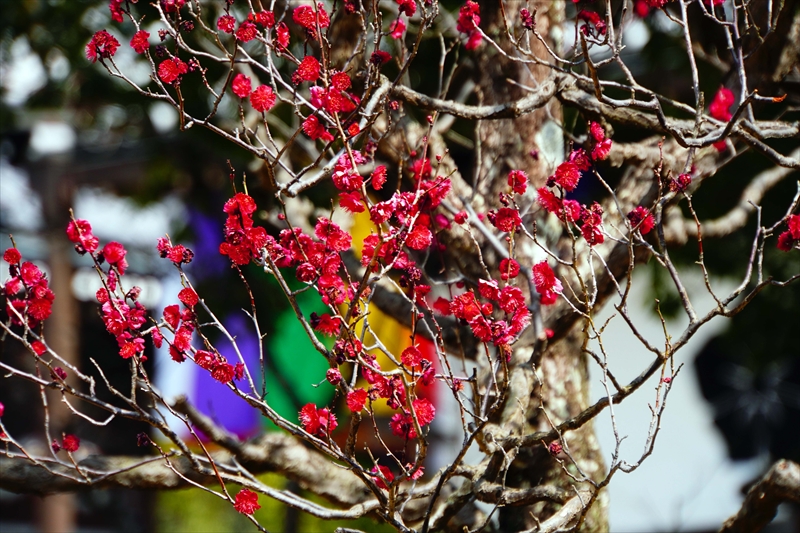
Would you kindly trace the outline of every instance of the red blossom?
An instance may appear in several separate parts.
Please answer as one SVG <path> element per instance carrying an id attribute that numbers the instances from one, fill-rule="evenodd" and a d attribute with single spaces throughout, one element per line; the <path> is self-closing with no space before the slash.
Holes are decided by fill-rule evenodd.
<path id="1" fill-rule="evenodd" d="M 31 347 L 35 354 L 39 356 L 43 355 L 47 350 L 45 344 L 40 341 L 36 340 L 31 343 Z"/>
<path id="2" fill-rule="evenodd" d="M 415 346 L 411 346 L 402 351 L 401 360 L 404 365 L 410 368 L 419 368 L 423 359 L 421 351 Z"/>
<path id="3" fill-rule="evenodd" d="M 718 120 L 728 122 L 732 117 L 730 110 L 730 108 L 735 102 L 734 94 L 729 88 L 721 87 L 717 92 L 709 106 L 709 114 L 714 118 Z"/>
<path id="4" fill-rule="evenodd" d="M 508 184 L 512 189 L 516 193 L 521 195 L 525 193 L 527 189 L 528 182 L 528 178 L 527 174 L 523 171 L 519 170 L 511 170 L 508 175 Z"/>
<path id="5" fill-rule="evenodd" d="M 315 313 L 312 313 L 311 318 L 312 327 L 316 330 L 328 336 L 334 336 L 338 335 L 341 325 L 340 321 L 336 318 L 332 318 L 330 314 L 326 313 L 318 317 Z"/>
<path id="6" fill-rule="evenodd" d="M 342 208 L 351 213 L 360 213 L 366 211 L 366 206 L 365 206 L 360 191 L 354 191 L 352 192 L 343 192 L 339 194 L 339 204 Z"/>
<path id="7" fill-rule="evenodd" d="M 504 232 L 510 233 L 515 231 L 522 223 L 521 218 L 518 211 L 515 209 L 507 207 L 499 208 L 496 213 L 490 213 L 490 220 L 497 229 Z"/>
<path id="8" fill-rule="evenodd" d="M 158 70 L 158 77 L 165 83 L 172 84 L 180 79 L 180 76 L 188 72 L 188 65 L 177 57 L 167 59 L 160 64 Z"/>
<path id="9" fill-rule="evenodd" d="M 308 33 L 311 39 L 317 40 L 317 25 L 322 29 L 327 28 L 330 23 L 329 17 L 322 3 L 318 3 L 316 15 L 313 7 L 306 5 L 300 6 L 294 10 L 292 15 L 293 21 L 305 29 Z"/>
<path id="10" fill-rule="evenodd" d="M 148 39 L 150 35 L 149 33 L 143 30 L 140 30 L 135 33 L 130 42 L 130 46 L 134 49 L 137 54 L 142 54 L 149 48 L 149 44 Z"/>
<path id="11" fill-rule="evenodd" d="M 252 108 L 259 112 L 268 112 L 275 104 L 276 96 L 272 88 L 267 85 L 261 85 L 250 94 L 250 101 Z"/>
<path id="12" fill-rule="evenodd" d="M 321 139 L 324 142 L 330 142 L 334 140 L 334 138 L 320 122 L 316 115 L 310 115 L 302 124 L 302 129 L 307 136 L 313 140 Z"/>
<path id="13" fill-rule="evenodd" d="M 127 267 L 127 263 L 125 257 L 127 252 L 122 244 L 118 242 L 113 241 L 106 244 L 103 249 L 103 256 L 110 265 L 117 267 L 120 274 L 124 274 Z"/>
<path id="14" fill-rule="evenodd" d="M 274 27 L 275 23 L 275 17 L 273 12 L 267 10 L 265 11 L 261 11 L 257 13 L 252 13 L 248 15 L 248 19 L 263 27 L 268 28 Z"/>
<path id="15" fill-rule="evenodd" d="M 222 362 L 224 363 L 219 363 L 214 366 L 211 371 L 212 377 L 223 384 L 228 383 L 234 378 L 235 374 L 233 366 L 226 362 Z"/>
<path id="16" fill-rule="evenodd" d="M 394 479 L 394 475 L 388 467 L 381 465 L 372 468 L 371 471 L 372 474 L 375 478 L 376 485 L 380 488 L 384 490 L 388 490 L 387 482 L 391 483 Z"/>
<path id="17" fill-rule="evenodd" d="M 191 287 L 186 287 L 181 290 L 178 294 L 178 299 L 185 305 L 189 307 L 193 307 L 198 303 L 199 299 L 197 294 Z"/>
<path id="18" fill-rule="evenodd" d="M 600 244 L 604 242 L 604 236 L 602 232 L 602 219 L 603 209 L 597 202 L 593 202 L 592 206 L 588 209 L 584 209 L 581 215 L 583 222 L 581 226 L 581 231 L 587 242 L 591 245 Z"/>
<path id="19" fill-rule="evenodd" d="M 648 209 L 642 206 L 638 206 L 628 213 L 627 217 L 634 228 L 638 228 L 642 235 L 649 233 L 655 225 L 655 221 Z"/>
<path id="20" fill-rule="evenodd" d="M 670 191 L 675 192 L 683 192 L 687 190 L 692 181 L 691 175 L 683 173 L 679 175 L 677 179 L 672 179 L 669 183 L 669 187 Z"/>
<path id="21" fill-rule="evenodd" d="M 235 33 L 236 39 L 245 43 L 255 39 L 258 33 L 258 29 L 254 23 L 248 20 L 241 23 Z"/>
<path id="22" fill-rule="evenodd" d="M 402 18 L 398 17 L 395 21 L 393 25 L 391 26 L 391 30 L 389 36 L 394 39 L 401 39 L 406 29 L 406 25 Z"/>
<path id="23" fill-rule="evenodd" d="M 320 77 L 320 63 L 314 56 L 305 56 L 300 63 L 292 77 L 293 84 L 298 84 L 304 81 L 314 82 Z"/>
<path id="24" fill-rule="evenodd" d="M 533 273 L 534 283 L 536 290 L 541 296 L 541 304 L 548 305 L 555 303 L 558 295 L 562 292 L 563 288 L 561 283 L 556 277 L 552 269 L 545 260 L 533 266 Z"/>
<path id="25" fill-rule="evenodd" d="M 85 50 L 87 59 L 94 63 L 100 58 L 110 58 L 114 56 L 120 44 L 118 40 L 105 30 L 100 30 L 94 34 L 91 40 L 87 45 Z"/>
<path id="26" fill-rule="evenodd" d="M 235 26 L 235 18 L 229 14 L 225 14 L 217 20 L 217 28 L 222 31 L 226 33 L 232 34 L 234 30 Z"/>
<path id="27" fill-rule="evenodd" d="M 499 267 L 501 275 L 501 279 L 506 280 L 514 278 L 519 274 L 520 270 L 520 265 L 516 260 L 512 259 L 503 259 L 500 263 Z"/>
<path id="28" fill-rule="evenodd" d="M 535 28 L 535 20 L 531 12 L 527 8 L 522 8 L 519 13 L 521 22 L 523 27 L 527 29 L 531 30 Z"/>
<path id="29" fill-rule="evenodd" d="M 194 356 L 194 360 L 197 365 L 206 370 L 211 370 L 217 363 L 217 357 L 211 352 L 203 350 L 198 350 Z"/>
<path id="30" fill-rule="evenodd" d="M 465 5 L 460 8 L 456 29 L 462 33 L 472 33 L 480 23 L 480 7 L 478 3 L 472 0 L 468 0 Z"/>
<path id="31" fill-rule="evenodd" d="M 415 250 L 423 250 L 429 247 L 432 241 L 432 234 L 429 228 L 423 225 L 418 224 L 411 231 L 405 241 L 408 247 Z"/>
<path id="32" fill-rule="evenodd" d="M 778 238 L 777 244 L 777 248 L 785 252 L 791 251 L 794 246 L 796 240 L 793 237 L 790 231 L 785 231 L 780 234 Z"/>
<path id="33" fill-rule="evenodd" d="M 276 31 L 276 35 L 275 42 L 279 51 L 282 48 L 286 48 L 289 43 L 290 36 L 288 27 L 284 21 L 278 24 Z"/>
<path id="34" fill-rule="evenodd" d="M 307 403 L 301 410 L 299 414 L 299 419 L 305 430 L 309 433 L 313 435 L 324 437 L 330 434 L 338 425 L 335 415 L 331 413 L 327 408 L 318 408 L 312 403 Z"/>
<path id="35" fill-rule="evenodd" d="M 367 391 L 363 388 L 359 388 L 350 391 L 347 395 L 346 402 L 349 410 L 354 413 L 362 410 L 365 406 L 368 395 Z"/>
<path id="36" fill-rule="evenodd" d="M 337 90 L 341 91 L 345 91 L 350 88 L 352 83 L 350 78 L 348 74 L 344 72 L 337 72 L 331 76 L 331 87 Z"/>
<path id="37" fill-rule="evenodd" d="M 122 4 L 123 0 L 111 0 L 109 3 L 109 9 L 111 13 L 111 20 L 118 23 L 122 23 L 124 19 L 123 18 Z"/>
<path id="38" fill-rule="evenodd" d="M 787 220 L 788 227 L 791 234 L 794 239 L 800 239 L 800 215 L 790 215 Z"/>
<path id="39" fill-rule="evenodd" d="M 550 179 L 551 181 L 556 183 L 562 187 L 567 191 L 572 191 L 576 188 L 581 177 L 581 172 L 577 165 L 568 161 L 566 161 L 558 166 L 554 175 Z"/>
<path id="40" fill-rule="evenodd" d="M 386 182 L 387 170 L 386 165 L 378 165 L 373 171 L 371 175 L 371 184 L 374 190 L 381 190 Z"/>
<path id="41" fill-rule="evenodd" d="M 342 382 L 342 376 L 340 370 L 337 368 L 329 368 L 326 372 L 326 380 L 330 383 L 335 386 Z"/>
<path id="42" fill-rule="evenodd" d="M 250 78 L 242 73 L 238 73 L 232 81 L 231 86 L 233 93 L 237 96 L 242 99 L 247 98 L 250 94 L 252 89 L 251 82 Z"/>
<path id="43" fill-rule="evenodd" d="M 97 249 L 99 245 L 99 240 L 92 233 L 92 229 L 90 224 L 87 220 L 77 219 L 69 222 L 66 230 L 68 238 L 71 242 L 76 243 L 80 248 L 79 253 L 83 252 L 94 253 Z"/>
<path id="44" fill-rule="evenodd" d="M 178 304 L 174 304 L 165 307 L 163 313 L 164 321 L 174 329 L 177 329 L 180 319 L 180 310 Z"/>
<path id="45" fill-rule="evenodd" d="M 375 66 L 379 67 L 391 60 L 391 54 L 385 51 L 381 50 L 376 50 L 371 54 L 370 58 L 370 62 Z"/>
<path id="46" fill-rule="evenodd" d="M 21 260 L 21 253 L 15 248 L 9 248 L 4 252 L 3 256 L 3 260 L 12 265 L 17 265 Z"/>
<path id="47" fill-rule="evenodd" d="M 80 439 L 76 436 L 72 434 L 65 434 L 61 444 L 61 448 L 68 452 L 74 452 L 78 450 L 80 446 Z"/>
<path id="48" fill-rule="evenodd" d="M 396 0 L 398 6 L 398 10 L 400 14 L 405 14 L 409 17 L 411 17 L 415 14 L 416 10 L 416 5 L 414 0 Z"/>
<path id="49" fill-rule="evenodd" d="M 235 510 L 243 514 L 252 515 L 257 510 L 261 508 L 260 504 L 258 502 L 258 494 L 248 489 L 242 489 L 236 496 L 234 506 Z"/>

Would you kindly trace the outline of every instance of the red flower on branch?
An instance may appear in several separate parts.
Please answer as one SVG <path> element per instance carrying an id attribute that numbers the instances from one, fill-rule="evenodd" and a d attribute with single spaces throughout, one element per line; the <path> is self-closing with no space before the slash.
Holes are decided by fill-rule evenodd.
<path id="1" fill-rule="evenodd" d="M 250 78 L 242 73 L 238 73 L 233 79 L 231 84 L 231 88 L 234 94 L 240 98 L 243 99 L 247 98 L 250 94 L 252 89 L 251 82 Z"/>
<path id="2" fill-rule="evenodd" d="M 161 63 L 158 68 L 158 77 L 165 83 L 172 84 L 180 80 L 180 77 L 188 72 L 188 65 L 177 57 L 167 59 Z"/>
<path id="3" fill-rule="evenodd" d="M 268 112 L 275 104 L 276 96 L 272 88 L 266 85 L 261 85 L 250 94 L 250 101 L 252 108 L 259 112 Z"/>
<path id="4" fill-rule="evenodd" d="M 120 44 L 118 40 L 105 30 L 100 30 L 94 34 L 91 40 L 87 45 L 85 50 L 87 59 L 94 63 L 99 59 L 110 58 L 114 56 Z"/>
<path id="5" fill-rule="evenodd" d="M 260 504 L 258 502 L 258 494 L 248 489 L 242 489 L 236 496 L 234 506 L 235 510 L 243 514 L 252 515 L 257 510 L 261 508 Z"/>
<path id="6" fill-rule="evenodd" d="M 135 33 L 130 42 L 130 45 L 134 50 L 137 54 L 142 54 L 149 48 L 149 44 L 148 40 L 150 35 L 147 31 L 140 30 Z"/>
<path id="7" fill-rule="evenodd" d="M 627 217 L 633 227 L 639 229 L 642 235 L 649 233 L 655 225 L 655 221 L 648 209 L 642 206 L 638 206 L 628 213 Z"/>
<path id="8" fill-rule="evenodd" d="M 728 122 L 732 117 L 730 110 L 730 108 L 735 102 L 734 94 L 729 88 L 721 87 L 717 92 L 709 106 L 709 114 L 714 118 L 718 120 Z"/>
<path id="9" fill-rule="evenodd" d="M 61 444 L 61 448 L 68 452 L 74 452 L 78 450 L 80 446 L 80 439 L 76 436 L 72 434 L 65 434 Z"/>
<path id="10" fill-rule="evenodd" d="M 368 393 L 364 388 L 359 388 L 350 391 L 347 395 L 346 402 L 349 410 L 354 413 L 361 411 L 364 407 L 366 403 L 368 397 Z"/>
<path id="11" fill-rule="evenodd" d="M 299 419 L 304 429 L 309 433 L 321 437 L 327 437 L 338 425 L 335 415 L 331 413 L 328 408 L 318 408 L 312 403 L 307 403 L 301 410 L 299 414 Z"/>
<path id="12" fill-rule="evenodd" d="M 292 81 L 294 84 L 298 84 L 304 81 L 314 82 L 320 77 L 320 63 L 314 56 L 305 56 L 300 63 L 292 77 Z"/>
<path id="13" fill-rule="evenodd" d="M 324 142 L 330 142 L 334 140 L 334 138 L 320 122 L 316 115 L 310 115 L 302 124 L 302 129 L 307 136 L 313 140 L 321 139 Z"/>

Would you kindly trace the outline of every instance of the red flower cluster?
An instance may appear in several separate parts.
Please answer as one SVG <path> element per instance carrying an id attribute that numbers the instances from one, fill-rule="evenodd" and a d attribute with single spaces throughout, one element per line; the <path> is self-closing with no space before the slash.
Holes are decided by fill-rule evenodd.
<path id="1" fill-rule="evenodd" d="M 591 136 L 595 142 L 591 155 L 593 160 L 604 160 L 608 157 L 612 144 L 611 138 L 606 138 L 604 129 L 597 122 L 592 122 L 590 125 L 590 132 Z"/>
<path id="2" fill-rule="evenodd" d="M 263 113 L 269 111 L 275 104 L 276 100 L 276 96 L 272 88 L 267 85 L 261 85 L 250 94 L 250 102 L 252 107 L 257 111 Z"/>
<path id="3" fill-rule="evenodd" d="M 226 33 L 232 34 L 234 30 L 235 26 L 235 18 L 229 14 L 225 14 L 220 17 L 217 21 L 217 28 L 222 31 Z"/>
<path id="4" fill-rule="evenodd" d="M 248 489 L 242 489 L 236 496 L 234 506 L 235 510 L 243 514 L 252 515 L 257 510 L 261 508 L 260 504 L 258 502 L 258 494 Z"/>
<path id="5" fill-rule="evenodd" d="M 730 107 L 735 103 L 735 99 L 733 93 L 729 88 L 721 87 L 715 95 L 709 107 L 709 114 L 714 118 L 718 120 L 728 122 L 732 117 Z"/>
<path id="6" fill-rule="evenodd" d="M 327 28 L 330 24 L 330 19 L 322 3 L 317 3 L 316 14 L 312 6 L 304 5 L 299 7 L 294 10 L 292 16 L 294 22 L 306 30 L 308 36 L 313 40 L 317 40 L 317 25 L 321 29 Z"/>
<path id="7" fill-rule="evenodd" d="M 527 29 L 531 30 L 535 28 L 535 20 L 531 12 L 526 8 L 522 8 L 519 13 L 521 22 L 523 27 Z"/>
<path id="8" fill-rule="evenodd" d="M 496 281 L 479 280 L 479 295 L 489 301 L 481 304 L 473 292 L 467 292 L 455 297 L 447 306 L 446 300 L 438 300 L 434 305 L 438 312 L 445 315 L 451 314 L 469 324 L 475 337 L 482 342 L 491 342 L 497 346 L 507 346 L 529 325 L 531 317 L 530 312 L 525 305 L 523 293 L 518 287 L 507 285 L 500 290 Z M 493 320 L 494 305 L 493 301 L 499 309 L 505 313 L 505 319 Z"/>
<path id="9" fill-rule="evenodd" d="M 20 265 L 21 255 L 16 248 L 11 248 L 4 251 L 3 258 L 9 265 L 10 276 L 0 290 L 6 297 L 6 311 L 12 322 L 17 325 L 23 325 L 20 316 L 33 328 L 52 314 L 52 306 L 55 296 L 53 292 L 49 287 L 47 278 L 35 264 L 26 261 Z M 15 297 L 22 291 L 21 297 Z"/>
<path id="10" fill-rule="evenodd" d="M 589 36 L 598 35 L 605 35 L 607 31 L 607 26 L 605 20 L 596 12 L 583 9 L 577 13 L 577 19 L 585 22 L 585 24 L 580 27 L 580 31 L 585 35 Z"/>
<path id="11" fill-rule="evenodd" d="M 317 117 L 318 116 L 312 114 L 308 116 L 302 124 L 302 128 L 305 134 L 310 138 L 315 141 L 319 139 L 327 143 L 333 141 L 334 139 L 333 135 L 327 131 L 327 130 Z"/>
<path id="12" fill-rule="evenodd" d="M 99 59 L 110 58 L 114 56 L 120 44 L 118 40 L 105 30 L 100 30 L 94 34 L 87 46 L 85 51 L 87 59 L 94 63 Z"/>
<path id="13" fill-rule="evenodd" d="M 147 31 L 140 30 L 135 33 L 130 42 L 130 46 L 132 47 L 137 54 L 143 54 L 149 47 L 149 42 L 148 40 L 150 35 Z"/>
<path id="14" fill-rule="evenodd" d="M 180 77 L 188 72 L 188 64 L 176 57 L 172 58 L 169 58 L 160 63 L 158 69 L 158 77 L 165 83 L 172 84 L 176 82 L 180 83 Z"/>
<path id="15" fill-rule="evenodd" d="M 233 79 L 231 84 L 231 88 L 234 94 L 238 97 L 242 99 L 247 98 L 250 94 L 252 90 L 251 81 L 249 77 L 239 72 Z"/>
<path id="16" fill-rule="evenodd" d="M 477 27 L 480 23 L 480 7 L 478 3 L 472 0 L 468 0 L 465 5 L 460 8 L 456 29 L 460 32 L 468 35 L 468 39 L 465 48 L 468 50 L 474 50 L 479 46 L 482 40 L 482 36 Z"/>
<path id="17" fill-rule="evenodd" d="M 224 384 L 228 383 L 234 379 L 242 379 L 244 372 L 244 367 L 242 363 L 238 363 L 234 366 L 228 363 L 223 357 L 218 354 L 203 350 L 198 350 L 194 356 L 195 363 L 202 368 L 209 371 L 214 379 Z"/>
<path id="18" fill-rule="evenodd" d="M 255 201 L 249 196 L 243 193 L 238 193 L 227 201 L 223 209 L 228 216 L 225 225 L 225 241 L 220 244 L 219 250 L 221 254 L 227 256 L 237 265 L 246 265 L 255 257 L 259 257 L 262 249 L 267 245 L 267 234 L 263 227 L 254 227 L 252 216 L 256 209 Z"/>
<path id="19" fill-rule="evenodd" d="M 556 302 L 563 289 L 561 282 L 557 278 L 549 265 L 545 260 L 533 266 L 533 277 L 536 290 L 540 295 L 540 300 L 542 305 L 550 305 Z"/>
<path id="20" fill-rule="evenodd" d="M 249 20 L 244 20 L 239 26 L 235 33 L 236 39 L 244 43 L 248 42 L 256 38 L 258 34 L 258 28 L 253 22 Z"/>
<path id="21" fill-rule="evenodd" d="M 65 434 L 61 444 L 61 448 L 70 453 L 74 452 L 78 450 L 80 446 L 80 439 L 76 436 L 72 434 Z"/>
<path id="22" fill-rule="evenodd" d="M 66 230 L 68 238 L 71 242 L 76 243 L 75 250 L 82 255 L 86 253 L 94 253 L 97 249 L 99 245 L 99 239 L 93 235 L 91 226 L 88 221 L 82 219 L 78 219 L 69 222 Z"/>
<path id="23" fill-rule="evenodd" d="M 527 174 L 523 171 L 519 170 L 511 170 L 508 175 L 508 185 L 512 188 L 513 192 L 520 195 L 525 194 L 528 184 L 528 178 Z"/>
<path id="24" fill-rule="evenodd" d="M 305 56 L 300 62 L 296 71 L 292 76 L 292 80 L 294 84 L 298 84 L 304 81 L 314 82 L 320 77 L 320 63 L 314 56 Z"/>
<path id="25" fill-rule="evenodd" d="M 359 388 L 350 391 L 347 395 L 346 402 L 348 407 L 350 411 L 354 413 L 359 412 L 363 409 L 366 403 L 368 397 L 368 393 L 364 388 Z"/>
<path id="26" fill-rule="evenodd" d="M 800 215 L 790 215 L 787 220 L 788 230 L 780 234 L 778 238 L 778 243 L 777 245 L 780 250 L 788 252 L 789 251 L 800 243 Z"/>
<path id="27" fill-rule="evenodd" d="M 669 183 L 669 187 L 670 191 L 675 192 L 685 192 L 691 183 L 692 179 L 690 175 L 685 173 L 679 175 L 678 178 L 671 179 Z"/>
<path id="28" fill-rule="evenodd" d="M 400 14 L 405 14 L 409 17 L 412 17 L 415 13 L 416 9 L 416 5 L 414 0 L 396 0 L 398 6 L 398 10 Z"/>
<path id="29" fill-rule="evenodd" d="M 394 414 L 390 422 L 390 427 L 394 435 L 406 439 L 415 438 L 418 436 L 412 415 L 409 411 L 405 410 Z M 412 402 L 413 409 L 420 427 L 427 425 L 435 418 L 435 408 L 431 402 L 424 398 L 419 398 Z"/>
<path id="30" fill-rule="evenodd" d="M 655 221 L 648 209 L 642 206 L 638 206 L 626 215 L 634 229 L 639 229 L 642 235 L 649 233 L 655 225 Z"/>
<path id="31" fill-rule="evenodd" d="M 194 254 L 191 249 L 187 248 L 182 245 L 172 245 L 168 238 L 158 238 L 157 249 L 162 258 L 167 258 L 178 266 L 183 263 L 188 264 L 193 260 Z"/>
<path id="32" fill-rule="evenodd" d="M 313 435 L 324 438 L 329 435 L 338 425 L 335 415 L 330 412 L 328 408 L 318 408 L 312 403 L 308 403 L 303 407 L 299 413 L 299 419 L 305 431 Z"/>

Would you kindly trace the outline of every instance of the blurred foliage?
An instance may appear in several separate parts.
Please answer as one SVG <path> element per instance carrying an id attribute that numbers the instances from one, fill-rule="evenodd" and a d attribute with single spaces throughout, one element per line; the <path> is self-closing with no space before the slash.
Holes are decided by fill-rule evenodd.
<path id="1" fill-rule="evenodd" d="M 188 489 L 161 493 L 158 498 L 156 521 L 156 533 L 170 533 L 194 531 L 209 533 L 252 530 L 253 526 L 247 518 L 234 510 L 230 503 L 199 488 Z M 324 521 L 304 513 L 299 513 L 276 501 L 261 495 L 259 499 L 260 509 L 253 515 L 267 531 L 285 531 L 292 530 L 306 533 L 329 532 L 339 527 L 350 528 L 373 533 L 386 533 L 396 531 L 391 526 L 377 522 L 369 518 L 362 518 L 355 520 L 342 520 Z M 272 474 L 259 476 L 260 481 L 276 489 L 289 489 L 291 484 L 279 476 Z M 290 488 L 303 497 L 321 505 L 327 505 L 324 500 L 296 487 Z M 228 485 L 227 489 L 232 498 L 241 488 L 237 486 Z M 294 528 L 290 528 L 290 523 L 296 524 Z"/>

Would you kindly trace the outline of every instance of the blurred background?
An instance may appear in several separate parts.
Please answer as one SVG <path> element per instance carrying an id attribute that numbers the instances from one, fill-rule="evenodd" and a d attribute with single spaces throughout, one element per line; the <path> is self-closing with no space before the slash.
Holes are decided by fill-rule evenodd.
<path id="1" fill-rule="evenodd" d="M 56 351 L 86 370 L 94 357 L 115 383 L 125 383 L 129 370 L 99 318 L 93 294 L 99 285 L 89 262 L 71 249 L 64 233 L 71 207 L 76 217 L 89 219 L 101 241 L 119 240 L 129 251 L 129 282 L 143 287 L 141 302 L 156 316 L 175 299 L 181 283 L 171 264 L 156 255 L 155 241 L 165 234 L 193 249 L 196 258 L 187 271 L 202 296 L 249 354 L 256 354 L 257 336 L 243 309 L 249 309 L 247 292 L 216 248 L 222 239 L 222 203 L 232 194 L 231 175 L 247 173 L 249 191 L 265 209 L 274 202 L 261 166 L 232 145 L 199 128 L 179 133 L 177 115 L 168 105 L 145 99 L 84 57 L 84 47 L 96 30 L 108 28 L 122 44 L 114 61 L 137 83 L 147 85 L 150 66 L 126 45 L 131 36 L 112 26 L 106 3 L 80 0 L 28 0 L 2 3 L 0 29 L 0 235 L 12 234 L 24 257 L 45 269 L 57 296 L 53 315 L 46 324 L 47 340 Z M 717 318 L 678 357 L 684 366 L 676 380 L 654 455 L 634 474 L 617 476 L 610 486 L 612 531 L 713 531 L 740 506 L 745 488 L 779 458 L 800 459 L 800 287 L 766 289 L 744 312 L 728 322 Z M 0 491 L 0 531 L 234 531 L 252 527 L 228 504 L 197 490 L 156 493 L 116 490 L 39 498 Z M 316 356 L 270 278 L 251 265 L 246 270 L 259 306 L 259 326 L 266 336 L 266 380 L 270 403 L 291 420 L 306 402 L 327 403 L 334 389 L 323 380 L 327 364 Z M 681 42 L 661 13 L 641 11 L 627 35 L 626 60 L 641 83 L 679 100 L 690 101 L 688 68 Z M 211 377 L 148 347 L 148 370 L 168 398 L 185 393 L 202 410 L 244 438 L 272 428 Z M 673 335 L 684 327 L 677 297 L 664 273 L 652 264 L 638 268 L 632 310 L 647 338 L 658 345 L 664 334 L 653 305 L 657 297 Z M 81 436 L 81 453 L 147 455 L 152 450 L 137 446 L 137 434 L 148 429 L 119 419 L 104 429 L 77 421 L 55 403 L 52 414 L 56 428 Z M 769 164 L 760 157 L 746 153 L 707 182 L 694 198 L 700 218 L 718 217 L 736 203 L 743 184 Z M 33 449 L 43 449 L 41 413 L 32 414 L 28 406 L 39 404 L 38 389 L 10 379 L 0 389 L 6 428 Z M 752 220 L 748 230 L 706 245 L 705 254 L 717 291 L 728 290 L 740 281 L 754 228 Z M 633 459 L 643 450 L 655 381 L 615 410 L 620 432 L 629 436 L 621 450 Z M 621 379 L 631 379 L 649 359 L 621 322 L 609 329 L 606 347 L 612 355 L 611 370 Z M 262 499 L 258 519 L 270 531 L 331 531 L 337 524 L 317 522 Z M 448 460 L 460 430 L 455 417 L 439 416 L 433 426 L 434 453 L 427 467 L 430 472 Z M 713 306 L 695 266 L 696 248 L 693 241 L 677 251 L 699 312 Z M 777 220 L 794 192 L 797 172 L 766 196 L 764 220 Z M 800 254 L 768 250 L 764 269 L 779 279 L 800 271 Z M 713 61 L 699 62 L 705 92 L 712 95 L 725 80 Z M 773 532 L 800 531 L 798 510 L 785 508 L 770 527 Z M 2 360 L 30 366 L 25 351 L 6 340 L 0 346 Z M 197 81 L 187 78 L 181 89 L 200 111 L 207 102 Z M 610 455 L 614 441 L 607 412 L 597 422 L 600 439 Z M 324 190 L 293 207 L 311 214 L 317 205 L 330 208 Z M 307 315 L 324 307 L 308 291 L 302 305 Z M 442 391 L 428 391 L 442 413 L 452 409 Z M 646 132 L 617 130 L 615 140 L 636 141 Z M 597 372 L 592 376 L 594 397 L 606 395 Z M 382 527 L 367 520 L 349 525 L 374 532 Z M 384 319 L 393 338 L 404 339 L 402 328 Z M 793 140 L 774 146 L 784 153 L 798 144 Z M 791 77 L 787 83 L 796 101 L 798 80 Z M 271 484 L 288 487 L 279 477 L 267 477 Z M 417 62 L 414 72 L 424 74 L 425 64 Z M 151 45 L 158 42 L 157 30 L 151 29 Z M 578 118 L 566 110 L 567 124 Z M 468 140 L 470 127 L 459 130 Z"/>

